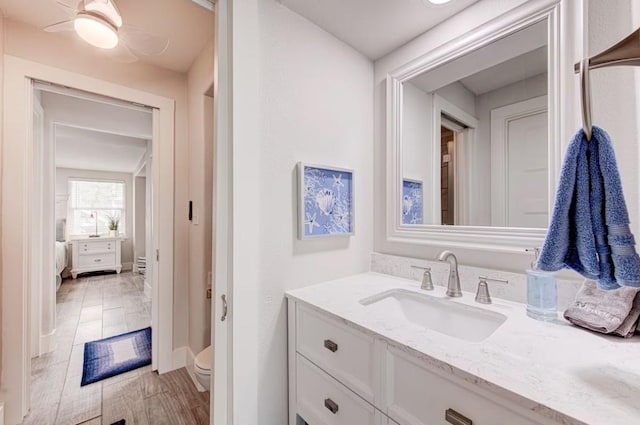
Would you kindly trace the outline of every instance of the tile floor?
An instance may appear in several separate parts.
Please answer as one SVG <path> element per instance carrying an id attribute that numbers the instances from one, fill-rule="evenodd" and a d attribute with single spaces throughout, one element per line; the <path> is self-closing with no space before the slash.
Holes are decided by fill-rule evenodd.
<path id="1" fill-rule="evenodd" d="M 74 425 L 78 424 L 97 425 L 109 425 L 121 419 L 126 419 L 126 425 L 185 425 L 209 423 L 209 392 L 199 393 L 184 368 L 161 376 L 151 370 L 149 366 L 128 372 L 84 387 L 80 387 L 82 371 L 84 343 L 149 326 L 151 322 L 151 300 L 144 295 L 142 276 L 130 273 L 81 277 L 76 280 L 68 279 L 63 282 L 57 294 L 57 349 L 32 360 L 31 410 L 22 425 Z"/>

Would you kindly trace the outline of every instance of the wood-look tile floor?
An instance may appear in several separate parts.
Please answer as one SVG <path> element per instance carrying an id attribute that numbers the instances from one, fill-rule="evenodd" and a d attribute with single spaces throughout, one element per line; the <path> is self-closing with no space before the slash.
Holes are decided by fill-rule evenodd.
<path id="1" fill-rule="evenodd" d="M 149 366 L 128 372 L 84 387 L 80 387 L 82 371 L 84 342 L 95 340 L 150 326 L 151 320 L 151 300 L 144 295 L 142 276 L 129 273 L 82 277 L 64 280 L 57 294 L 57 305 L 56 350 L 32 360 L 31 409 L 22 425 L 109 425 L 124 418 L 127 425 L 196 425 L 209 423 L 209 392 L 198 393 L 185 368 L 161 375 L 153 372 Z"/>

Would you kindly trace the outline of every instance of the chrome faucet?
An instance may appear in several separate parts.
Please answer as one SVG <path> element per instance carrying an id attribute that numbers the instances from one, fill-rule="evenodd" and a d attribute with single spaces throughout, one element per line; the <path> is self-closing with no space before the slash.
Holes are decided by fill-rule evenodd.
<path id="1" fill-rule="evenodd" d="M 446 262 L 450 262 L 450 269 L 447 288 L 446 295 L 450 297 L 461 297 L 462 295 L 458 271 L 458 264 L 456 256 L 450 250 L 445 250 L 439 254 L 438 261 Z M 451 258 L 454 261 L 450 261 Z"/>

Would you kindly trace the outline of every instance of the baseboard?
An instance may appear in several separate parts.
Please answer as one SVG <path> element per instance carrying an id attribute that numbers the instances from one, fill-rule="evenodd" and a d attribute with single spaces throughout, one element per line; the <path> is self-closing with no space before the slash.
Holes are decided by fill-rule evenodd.
<path id="1" fill-rule="evenodd" d="M 203 392 L 207 390 L 198 382 L 195 376 L 194 369 L 194 365 L 195 357 L 189 346 L 181 347 L 173 351 L 173 365 L 174 369 L 178 369 L 184 367 L 187 371 L 196 388 L 199 392 Z"/>
<path id="2" fill-rule="evenodd" d="M 174 349 L 172 357 L 172 370 L 175 370 L 186 366 L 187 352 L 186 354 L 187 347 L 179 347 L 181 348 Z"/>
<path id="3" fill-rule="evenodd" d="M 196 378 L 194 368 L 195 356 L 191 350 L 190 347 L 186 347 L 187 352 L 186 355 L 187 356 L 186 361 L 186 367 L 187 371 L 193 382 L 196 388 L 199 392 L 203 392 L 207 390 L 204 388 Z"/>
<path id="4" fill-rule="evenodd" d="M 55 328 L 52 332 L 46 335 L 40 335 L 40 355 L 54 351 L 56 347 L 55 340 Z"/>
<path id="5" fill-rule="evenodd" d="M 122 271 L 132 271 L 133 269 L 133 262 L 123 262 L 122 265 Z"/>
<path id="6" fill-rule="evenodd" d="M 144 294 L 147 298 L 151 298 L 152 294 L 152 288 L 148 281 L 147 281 L 145 277 L 144 286 Z"/>

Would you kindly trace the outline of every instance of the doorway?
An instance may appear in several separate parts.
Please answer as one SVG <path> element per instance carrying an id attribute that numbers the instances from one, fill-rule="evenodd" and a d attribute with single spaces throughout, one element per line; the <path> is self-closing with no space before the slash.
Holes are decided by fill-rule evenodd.
<path id="1" fill-rule="evenodd" d="M 454 195 L 455 173 L 454 149 L 455 143 L 455 135 L 454 131 L 444 126 L 441 126 L 441 178 L 441 225 L 454 225 L 455 209 Z"/>
<path id="2" fill-rule="evenodd" d="M 116 377 L 82 387 L 80 383 L 83 373 L 85 343 L 108 338 L 151 327 L 154 334 L 160 331 L 152 322 L 152 263 L 146 268 L 146 228 L 153 215 L 152 202 L 147 205 L 147 164 L 151 170 L 153 109 L 46 83 L 34 82 L 33 103 L 34 191 L 32 217 L 33 228 L 31 250 L 33 277 L 31 284 L 31 381 L 32 385 L 29 421 L 42 417 L 62 423 L 86 421 L 103 412 L 98 404 L 104 401 L 100 391 L 108 397 L 106 388 Z M 159 348 L 152 345 L 152 352 Z"/>
<path id="3" fill-rule="evenodd" d="M 22 285 L 4 285 L 3 290 L 3 313 L 13 319 L 11 324 L 3 323 L 3 346 L 6 417 L 8 423 L 18 423 L 28 410 L 30 398 L 32 323 L 30 303 L 34 281 L 39 277 L 33 273 L 34 260 L 29 254 L 34 251 L 34 238 L 33 195 L 43 185 L 38 183 L 53 176 L 43 174 L 39 180 L 34 170 L 38 152 L 33 143 L 23 143 L 19 141 L 33 141 L 32 117 L 34 108 L 33 81 L 42 81 L 113 99 L 120 99 L 142 105 L 149 105 L 152 109 L 152 132 L 151 145 L 158 158 L 152 162 L 149 174 L 158 195 L 153 197 L 152 242 L 154 277 L 156 284 L 152 286 L 152 320 L 158 331 L 153 333 L 155 346 L 154 367 L 161 373 L 173 370 L 173 337 L 172 333 L 173 313 L 173 232 L 159 232 L 158 228 L 173 228 L 173 164 L 174 104 L 172 100 L 92 78 L 13 57 L 5 56 L 5 99 L 11 99 L 11 107 L 4 110 L 5 123 L 4 132 L 5 147 L 3 158 L 4 177 L 3 184 L 3 228 L 12 230 L 2 233 L 2 262 L 19 265 L 2 270 L 3 282 L 22 282 Z M 49 197 L 52 205 L 44 206 L 43 211 L 48 209 L 53 217 L 54 197 Z M 53 277 L 54 266 L 42 272 Z M 55 238 L 51 236 L 51 247 Z"/>

